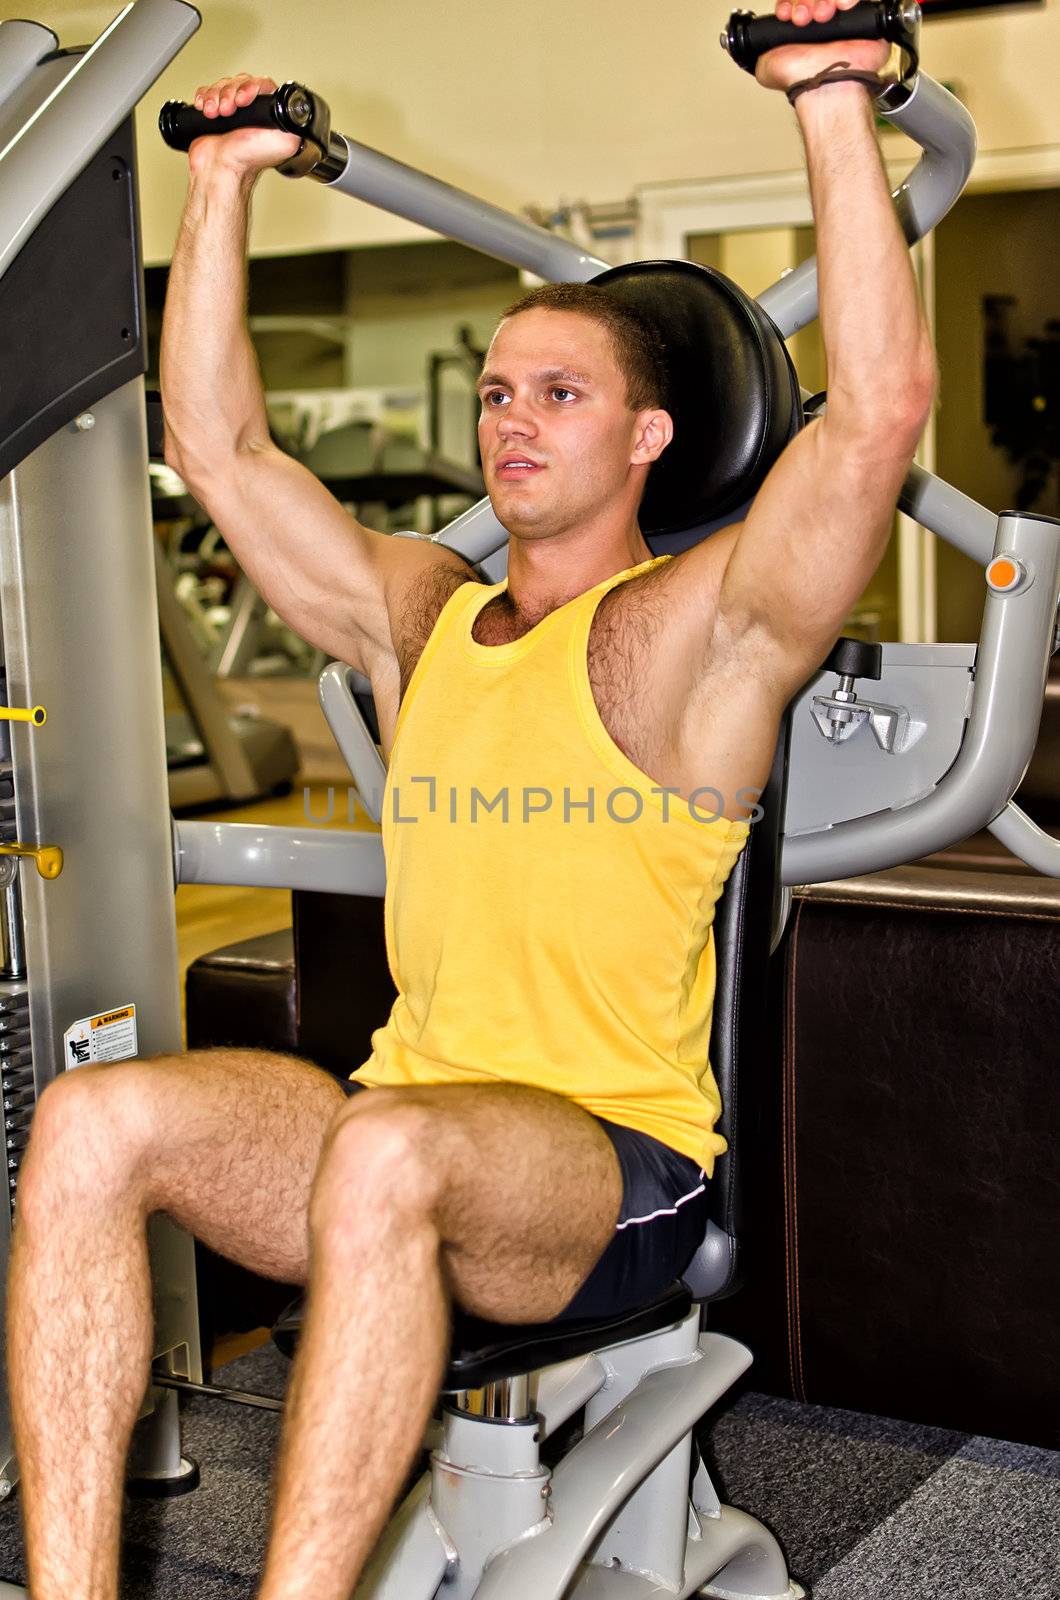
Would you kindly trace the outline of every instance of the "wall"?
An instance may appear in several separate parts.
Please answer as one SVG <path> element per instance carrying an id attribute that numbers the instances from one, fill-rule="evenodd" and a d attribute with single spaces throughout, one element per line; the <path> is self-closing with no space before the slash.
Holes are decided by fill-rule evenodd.
<path id="1" fill-rule="evenodd" d="M 200 0 L 204 25 L 145 100 L 140 117 L 146 259 L 164 261 L 170 253 L 184 187 L 184 162 L 163 147 L 154 128 L 158 107 L 166 98 L 189 98 L 196 85 L 227 73 L 251 69 L 304 80 L 328 98 L 342 131 L 517 211 L 532 201 L 551 203 L 562 196 L 600 202 L 625 196 L 639 183 L 792 169 L 800 160 L 793 118 L 779 96 L 767 97 L 723 58 L 716 41 L 730 1 L 669 0 L 663 12 L 632 0 L 539 0 L 532 10 L 514 13 L 481 0 L 403 0 L 320 0 L 298 11 L 286 0 Z M 1060 51 L 1060 7 L 1051 5 L 934 21 L 924 29 L 924 63 L 933 76 L 958 83 L 979 125 L 982 147 L 989 150 L 1060 142 L 1060 100 L 1054 70 Z M 256 252 L 307 250 L 414 236 L 411 226 L 307 184 L 270 177 L 261 185 L 252 244 Z M 0 18 L 30 14 L 56 29 L 64 46 L 92 39 L 118 10 L 117 0 L 0 0 Z"/>

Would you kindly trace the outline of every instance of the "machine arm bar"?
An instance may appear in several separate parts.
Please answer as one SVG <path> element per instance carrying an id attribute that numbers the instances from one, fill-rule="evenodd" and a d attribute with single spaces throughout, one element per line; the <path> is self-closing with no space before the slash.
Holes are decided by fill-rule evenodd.
<path id="1" fill-rule="evenodd" d="M 995 550 L 1022 569 L 1023 578 L 1010 593 L 987 593 L 970 710 L 963 742 L 954 764 L 931 793 L 902 806 L 784 839 L 780 880 L 787 885 L 821 882 L 884 869 L 921 858 L 998 820 L 1023 778 L 1037 739 L 1049 660 L 1053 648 L 1060 577 L 1060 523 L 1026 514 L 1006 512 L 999 518 Z M 1057 871 L 1056 857 L 1042 850 L 1043 870 Z M 1026 829 L 1009 820 L 1014 850 Z"/>
<path id="2" fill-rule="evenodd" d="M 0 24 L 0 106 L 27 80 L 41 60 L 58 47 L 58 38 L 51 30 L 41 24 L 12 18 Z"/>
<path id="3" fill-rule="evenodd" d="M 915 463 L 905 481 L 898 503 L 900 509 L 922 525 L 985 567 L 991 557 L 997 529 L 996 515 L 962 492 Z"/>
<path id="4" fill-rule="evenodd" d="M 964 188 L 976 157 L 976 135 L 974 123 L 961 103 L 932 78 L 920 73 L 908 89 L 901 84 L 888 89 L 876 102 L 880 114 L 915 141 L 925 151 L 917 165 L 895 191 L 893 196 L 905 235 L 910 244 L 927 234 L 948 212 Z M 812 321 L 818 314 L 817 258 L 809 259 L 759 296 L 759 303 L 786 338 Z"/>
<path id="5" fill-rule="evenodd" d="M 1006 807 L 989 825 L 989 830 L 999 841 L 1036 871 L 1052 877 L 1060 877 L 1060 839 L 1054 838 L 1041 828 L 1011 800 Z"/>
<path id="6" fill-rule="evenodd" d="M 608 268 L 609 263 L 579 249 L 568 241 L 461 190 L 331 130 L 329 107 L 317 94 L 293 82 L 224 118 L 208 118 L 186 103 L 168 102 L 160 116 L 160 132 L 171 148 L 186 149 L 194 138 L 220 135 L 235 127 L 278 127 L 304 136 L 304 149 L 295 160 L 280 169 L 290 176 L 310 176 L 319 182 L 552 281 L 586 281 Z"/>
<path id="7" fill-rule="evenodd" d="M 387 770 L 354 696 L 359 675 L 344 662 L 332 662 L 323 671 L 319 679 L 318 690 L 322 710 L 354 780 L 362 802 L 373 821 L 380 822 Z M 359 687 L 370 692 L 372 687 L 367 679 L 361 679 Z"/>
<path id="8" fill-rule="evenodd" d="M 184 0 L 139 0 L 127 6 L 75 64 L 49 96 L 0 153 L 0 278 L 54 203 L 123 120 L 200 25 L 200 13 Z"/>
<path id="9" fill-rule="evenodd" d="M 315 827 L 293 828 L 184 820 L 173 822 L 175 882 L 314 890 L 382 897 L 385 889 L 385 866 L 379 834 Z"/>
<path id="10" fill-rule="evenodd" d="M 329 182 L 332 187 L 550 281 L 587 281 L 608 268 L 609 263 L 584 251 L 568 241 L 442 181 L 425 174 L 364 145 L 333 135 L 333 152 L 340 141 L 345 150 L 345 165 Z"/>

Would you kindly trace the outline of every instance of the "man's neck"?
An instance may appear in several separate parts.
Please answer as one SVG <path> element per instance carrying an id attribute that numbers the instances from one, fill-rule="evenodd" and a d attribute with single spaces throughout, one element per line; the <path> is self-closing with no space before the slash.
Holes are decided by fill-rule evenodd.
<path id="1" fill-rule="evenodd" d="M 593 539 L 560 546 L 557 541 L 522 541 L 512 537 L 509 542 L 507 593 L 509 605 L 514 614 L 533 626 L 552 611 L 612 576 L 650 559 L 653 555 L 635 524 L 620 537 L 604 542 Z"/>

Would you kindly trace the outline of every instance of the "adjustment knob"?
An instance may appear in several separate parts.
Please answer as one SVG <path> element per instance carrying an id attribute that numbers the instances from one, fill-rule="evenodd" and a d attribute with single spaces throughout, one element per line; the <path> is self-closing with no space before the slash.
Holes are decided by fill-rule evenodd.
<path id="1" fill-rule="evenodd" d="M 841 635 L 823 666 L 823 670 L 854 678 L 880 679 L 882 672 L 882 646 L 877 643 L 871 643 Z"/>

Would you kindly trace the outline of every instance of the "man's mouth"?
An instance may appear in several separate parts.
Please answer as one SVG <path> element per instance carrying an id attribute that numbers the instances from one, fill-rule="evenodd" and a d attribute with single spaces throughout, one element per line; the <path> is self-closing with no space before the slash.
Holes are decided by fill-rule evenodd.
<path id="1" fill-rule="evenodd" d="M 542 465 L 528 457 L 514 454 L 510 454 L 500 458 L 496 463 L 495 470 L 497 477 L 510 481 L 516 481 L 525 478 L 542 469 Z"/>

